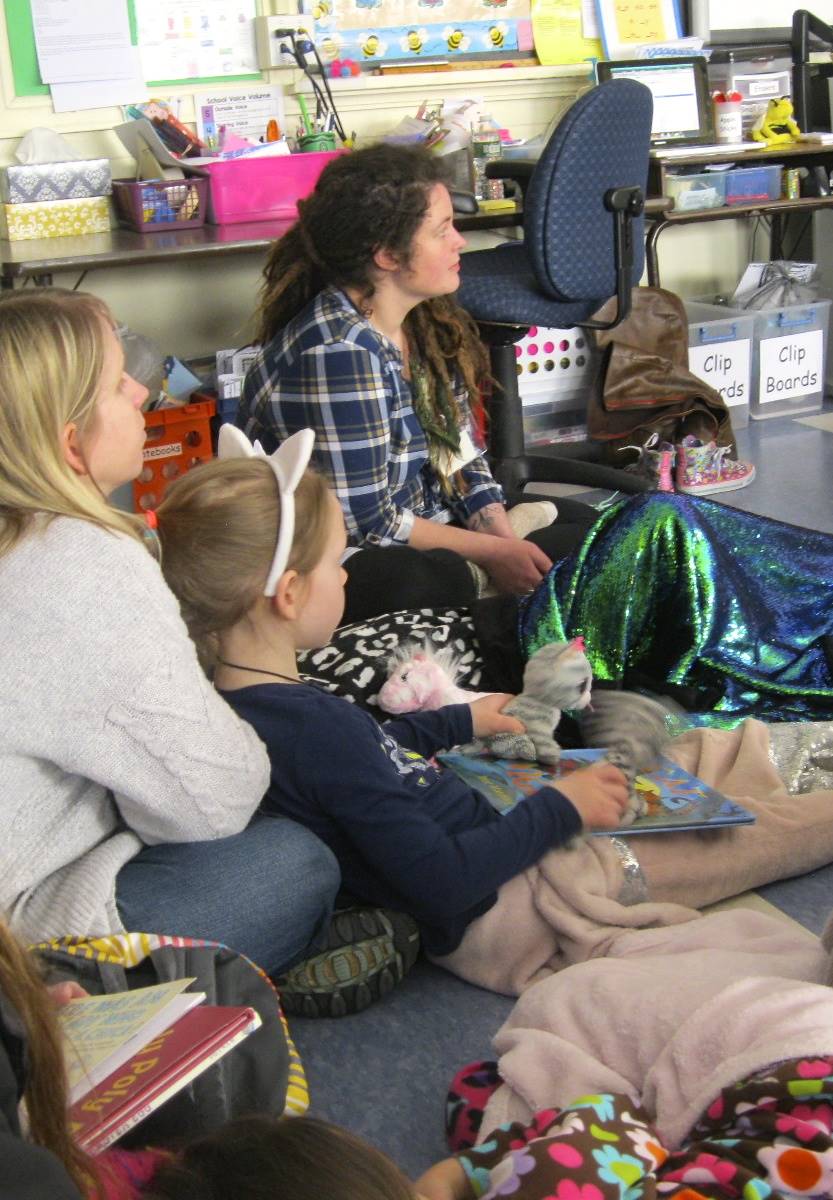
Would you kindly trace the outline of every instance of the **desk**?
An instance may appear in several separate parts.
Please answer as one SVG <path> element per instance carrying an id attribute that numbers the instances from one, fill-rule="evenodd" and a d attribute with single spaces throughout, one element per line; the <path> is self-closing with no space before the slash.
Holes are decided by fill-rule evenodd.
<path id="1" fill-rule="evenodd" d="M 232 256 L 259 250 L 263 252 L 288 229 L 293 221 L 287 220 L 177 229 L 144 234 L 121 228 L 105 233 L 78 236 L 17 241 L 0 240 L 0 288 L 9 289 L 18 281 L 30 279 L 39 286 L 50 286 L 54 272 L 133 266 L 202 258 Z M 462 214 L 455 217 L 455 225 L 460 231 L 497 228 L 518 225 L 523 218 L 517 206 L 514 212 Z"/>
<path id="2" fill-rule="evenodd" d="M 781 258 L 782 215 L 793 212 L 811 212 L 817 209 L 833 206 L 833 196 L 828 196 L 755 202 L 694 211 L 676 211 L 672 208 L 657 212 L 649 203 L 646 207 L 646 221 L 651 225 L 646 240 L 646 259 L 649 285 L 658 286 L 660 281 L 656 246 L 660 235 L 664 230 L 676 225 L 744 218 L 758 215 L 772 218 L 770 241 L 770 257 Z M 833 147 L 799 143 L 793 146 L 770 149 L 756 148 L 726 158 L 740 167 L 764 162 L 783 163 L 785 167 L 794 167 L 823 165 L 828 174 L 833 166 Z M 694 147 L 690 156 L 671 159 L 650 159 L 647 197 L 664 197 L 667 193 L 666 176 L 680 166 L 703 166 L 721 161 L 717 156 L 699 154 Z"/>

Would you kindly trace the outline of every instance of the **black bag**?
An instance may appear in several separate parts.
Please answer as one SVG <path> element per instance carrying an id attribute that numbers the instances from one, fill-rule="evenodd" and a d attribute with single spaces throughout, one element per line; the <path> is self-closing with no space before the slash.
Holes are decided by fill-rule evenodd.
<path id="1" fill-rule="evenodd" d="M 119 992 L 194 976 L 193 990 L 204 992 L 209 1005 L 250 1006 L 258 1012 L 262 1025 L 229 1052 L 122 1138 L 121 1145 L 169 1144 L 214 1130 L 236 1116 L 255 1112 L 275 1115 L 304 1113 L 309 1101 L 304 1069 L 290 1036 L 276 989 L 262 970 L 245 957 L 220 944 L 193 939 L 143 934 L 121 934 L 98 939 L 62 938 L 32 947 L 44 963 L 49 982 L 75 981 L 92 994 Z"/>

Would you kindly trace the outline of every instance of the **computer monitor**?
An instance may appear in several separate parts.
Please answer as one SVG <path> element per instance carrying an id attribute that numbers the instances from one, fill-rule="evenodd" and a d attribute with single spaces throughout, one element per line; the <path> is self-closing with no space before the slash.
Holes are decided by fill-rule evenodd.
<path id="1" fill-rule="evenodd" d="M 661 58 L 613 61 L 601 61 L 596 65 L 599 82 L 613 78 L 630 78 L 647 86 L 652 93 L 654 106 L 651 139 L 652 148 L 671 145 L 708 145 L 715 141 L 714 126 L 706 59 L 700 55 Z"/>

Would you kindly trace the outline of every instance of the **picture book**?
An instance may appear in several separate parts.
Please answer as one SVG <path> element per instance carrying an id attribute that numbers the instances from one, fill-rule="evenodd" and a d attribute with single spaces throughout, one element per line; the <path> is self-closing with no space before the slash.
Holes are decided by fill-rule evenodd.
<path id="1" fill-rule="evenodd" d="M 63 1035 L 69 1087 L 69 1104 L 75 1102 L 185 1013 L 205 999 L 205 993 L 184 990 L 196 980 L 185 978 L 153 986 L 123 992 L 83 997 L 69 1002 L 57 1011 Z"/>
<path id="2" fill-rule="evenodd" d="M 647 801 L 646 813 L 630 825 L 608 830 L 593 830 L 593 834 L 630 836 L 635 834 L 681 831 L 753 823 L 754 815 L 710 786 L 666 758 L 661 758 L 658 769 L 637 777 L 635 788 Z M 604 750 L 577 750 L 563 752 L 560 763 L 548 768 L 527 761 L 468 756 L 459 752 L 442 753 L 437 757 L 472 787 L 482 793 L 497 811 L 506 813 L 525 797 L 546 785 L 558 786 L 558 778 L 604 757 Z"/>
<path id="3" fill-rule="evenodd" d="M 261 1025 L 261 1019 L 253 1008 L 199 1005 L 171 1024 L 70 1107 L 68 1115 L 72 1135 L 81 1148 L 93 1155 L 100 1153 L 200 1074 Z"/>

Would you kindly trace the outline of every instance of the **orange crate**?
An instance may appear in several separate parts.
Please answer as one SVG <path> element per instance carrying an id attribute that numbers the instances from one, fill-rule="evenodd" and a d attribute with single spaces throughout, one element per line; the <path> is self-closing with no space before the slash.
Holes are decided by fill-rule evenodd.
<path id="1" fill-rule="evenodd" d="M 157 508 L 168 483 L 192 468 L 212 458 L 210 421 L 215 411 L 215 402 L 211 399 L 176 407 L 153 410 L 145 413 L 146 440 L 143 452 L 144 466 L 140 475 L 133 485 L 134 508 L 139 512 Z"/>

